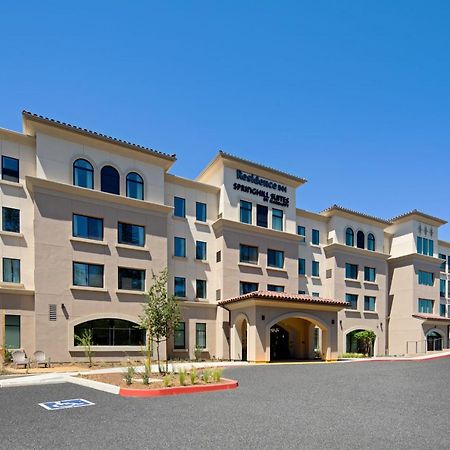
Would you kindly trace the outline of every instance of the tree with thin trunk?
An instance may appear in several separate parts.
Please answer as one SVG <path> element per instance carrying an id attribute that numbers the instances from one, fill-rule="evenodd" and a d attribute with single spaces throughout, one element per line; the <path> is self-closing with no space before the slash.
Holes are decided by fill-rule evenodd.
<path id="1" fill-rule="evenodd" d="M 160 361 L 160 344 L 167 341 L 173 335 L 181 317 L 179 306 L 175 296 L 169 294 L 167 289 L 168 271 L 169 270 L 165 269 L 158 274 L 152 273 L 152 285 L 146 294 L 146 298 L 139 324 L 140 328 L 146 330 L 147 340 L 147 358 L 146 365 L 150 368 L 151 341 L 156 343 L 158 369 L 162 373 Z M 165 373 L 168 373 L 168 358 L 166 357 Z"/>

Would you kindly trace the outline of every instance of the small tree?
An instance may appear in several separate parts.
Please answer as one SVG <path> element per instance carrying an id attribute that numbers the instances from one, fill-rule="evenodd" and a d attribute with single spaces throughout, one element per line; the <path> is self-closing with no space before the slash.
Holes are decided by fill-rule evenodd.
<path id="1" fill-rule="evenodd" d="M 373 331 L 365 330 L 364 330 L 359 332 L 355 333 L 355 338 L 357 341 L 361 346 L 365 355 L 370 356 L 372 352 L 372 347 L 376 337 L 375 333 Z"/>
<path id="2" fill-rule="evenodd" d="M 75 335 L 75 339 L 79 344 L 79 345 L 84 347 L 84 351 L 85 355 L 88 359 L 89 363 L 89 367 L 92 367 L 92 359 L 94 352 L 92 349 L 93 341 L 93 334 L 92 329 L 86 329 L 86 328 L 82 330 L 81 336 Z"/>
<path id="3" fill-rule="evenodd" d="M 156 343 L 158 368 L 162 373 L 160 362 L 160 346 L 161 342 L 167 341 L 173 334 L 181 318 L 179 306 L 175 296 L 169 295 L 167 289 L 168 271 L 165 269 L 158 274 L 152 273 L 152 284 L 149 290 L 146 294 L 146 300 L 143 306 L 143 313 L 140 317 L 140 327 L 146 330 L 147 336 L 147 358 L 150 358 L 150 344 L 152 340 Z M 166 363 L 165 372 L 168 373 L 168 361 L 166 357 Z"/>

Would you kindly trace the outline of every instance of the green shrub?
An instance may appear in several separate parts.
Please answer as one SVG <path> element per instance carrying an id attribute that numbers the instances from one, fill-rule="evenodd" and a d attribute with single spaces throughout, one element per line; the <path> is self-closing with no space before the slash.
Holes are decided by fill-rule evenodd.
<path id="1" fill-rule="evenodd" d="M 191 385 L 194 385 L 196 381 L 197 377 L 197 369 L 194 367 L 193 366 L 189 374 L 190 378 Z"/>
<path id="2" fill-rule="evenodd" d="M 133 381 L 134 373 L 135 375 L 135 370 L 133 366 L 131 365 L 129 365 L 125 373 L 124 379 L 127 385 L 131 385 Z"/>
<path id="3" fill-rule="evenodd" d="M 12 363 L 13 359 L 11 350 L 5 347 L 4 352 L 4 363 L 8 364 Z"/>
<path id="4" fill-rule="evenodd" d="M 219 368 L 217 368 L 213 370 L 212 375 L 213 380 L 217 383 L 220 382 L 223 371 L 223 369 Z"/>
<path id="5" fill-rule="evenodd" d="M 163 383 L 164 387 L 170 387 L 172 382 L 172 378 L 171 374 L 165 374 L 163 378 Z"/>
<path id="6" fill-rule="evenodd" d="M 179 382 L 180 386 L 184 386 L 185 385 L 186 377 L 186 370 L 182 369 L 180 369 L 178 374 L 179 378 Z"/>
<path id="7" fill-rule="evenodd" d="M 367 356 L 361 353 L 345 353 L 341 355 L 339 355 L 339 358 L 364 358 Z"/>
<path id="8" fill-rule="evenodd" d="M 202 376 L 202 380 L 206 383 L 208 383 L 210 378 L 210 371 L 209 369 L 205 369 L 203 372 Z"/>

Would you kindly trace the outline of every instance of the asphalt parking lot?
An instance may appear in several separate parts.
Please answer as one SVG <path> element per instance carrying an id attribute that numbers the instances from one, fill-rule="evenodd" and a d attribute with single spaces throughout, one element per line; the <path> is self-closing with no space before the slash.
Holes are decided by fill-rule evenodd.
<path id="1" fill-rule="evenodd" d="M 47 385 L 0 389 L 0 448 L 9 449 L 67 448 L 80 449 L 115 448 L 126 449 L 190 448 L 197 449 L 278 448 L 337 449 L 357 448 L 364 449 L 439 449 L 450 448 L 450 390 L 449 385 L 450 359 L 423 362 L 367 363 L 304 365 L 267 365 L 228 369 L 224 375 L 239 380 L 240 387 L 233 391 L 148 399 L 124 398 L 71 384 Z M 56 411 L 45 411 L 38 402 L 82 398 L 94 402 L 94 406 Z"/>

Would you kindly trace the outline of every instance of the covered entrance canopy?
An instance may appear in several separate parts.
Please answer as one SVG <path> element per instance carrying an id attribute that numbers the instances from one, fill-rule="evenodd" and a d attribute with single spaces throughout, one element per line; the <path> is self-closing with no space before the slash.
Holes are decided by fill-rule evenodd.
<path id="1" fill-rule="evenodd" d="M 422 327 L 425 338 L 423 345 L 419 345 L 419 351 L 423 351 L 427 352 L 432 351 L 440 351 L 450 347 L 450 342 L 449 338 L 450 330 L 450 318 L 428 313 L 413 314 L 414 318 L 422 320 Z"/>
<path id="2" fill-rule="evenodd" d="M 267 291 L 256 291 L 250 293 L 218 302 L 218 304 L 230 312 L 230 359 L 235 360 L 245 360 L 257 362 L 268 362 L 277 359 L 311 359 L 315 357 L 319 357 L 325 360 L 337 359 L 337 312 L 348 305 L 345 301 L 295 294 Z"/>

